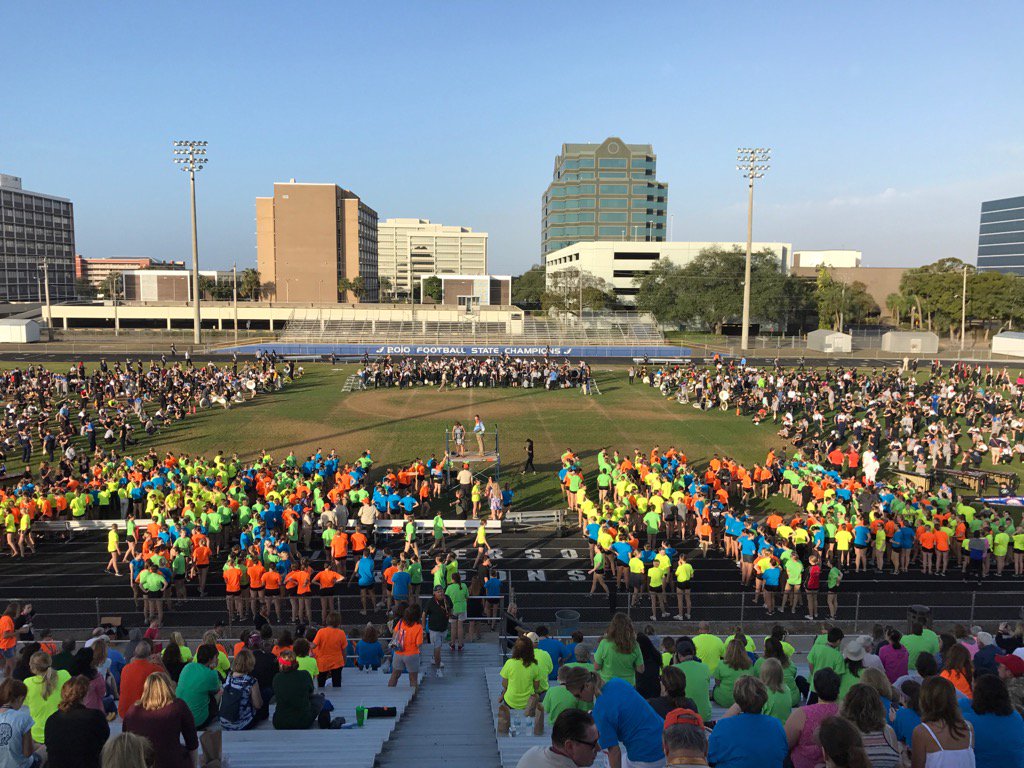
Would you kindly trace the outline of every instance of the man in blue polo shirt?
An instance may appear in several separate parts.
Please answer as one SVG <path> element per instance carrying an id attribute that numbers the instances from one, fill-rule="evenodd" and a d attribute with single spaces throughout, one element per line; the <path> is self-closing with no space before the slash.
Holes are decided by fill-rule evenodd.
<path id="1" fill-rule="evenodd" d="M 625 764 L 623 750 L 628 758 L 628 765 L 641 765 L 647 768 L 660 768 L 665 765 L 665 758 L 661 743 L 663 720 L 632 685 L 619 678 L 613 678 L 604 683 L 599 694 L 594 699 L 593 717 L 599 733 L 599 746 L 607 751 L 610 768 L 621 768 Z"/>

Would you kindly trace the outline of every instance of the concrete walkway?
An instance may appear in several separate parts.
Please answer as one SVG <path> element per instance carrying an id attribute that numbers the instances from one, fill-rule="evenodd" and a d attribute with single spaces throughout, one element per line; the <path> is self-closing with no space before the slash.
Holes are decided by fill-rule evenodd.
<path id="1" fill-rule="evenodd" d="M 494 640 L 466 645 L 462 654 L 451 653 L 446 646 L 443 651 L 444 677 L 437 678 L 431 665 L 432 647 L 424 644 L 421 667 L 426 679 L 375 763 L 379 768 L 408 768 L 411 764 L 424 768 L 501 768 L 486 682 L 486 674 L 496 675 L 500 665 Z M 408 685 L 404 678 L 399 684 Z"/>

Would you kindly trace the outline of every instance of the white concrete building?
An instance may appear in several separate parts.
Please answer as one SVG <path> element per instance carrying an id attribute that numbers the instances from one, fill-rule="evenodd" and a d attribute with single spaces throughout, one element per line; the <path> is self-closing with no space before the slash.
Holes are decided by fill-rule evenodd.
<path id="1" fill-rule="evenodd" d="M 556 272 L 571 268 L 586 272 L 611 283 L 620 302 L 631 303 L 637 291 L 633 278 L 651 270 L 653 264 L 662 259 L 683 267 L 707 248 L 719 248 L 730 250 L 735 247 L 745 252 L 746 243 L 718 242 L 677 242 L 615 241 L 580 242 L 545 255 L 545 268 L 547 283 L 551 287 L 551 276 Z M 792 245 L 788 243 L 753 242 L 752 249 L 754 253 L 768 249 L 776 255 L 784 271 L 788 270 L 792 254 Z"/>
<path id="2" fill-rule="evenodd" d="M 487 273 L 487 233 L 473 231 L 470 227 L 440 225 L 425 219 L 392 218 L 378 222 L 378 277 L 390 281 L 395 297 L 407 298 L 412 288 L 422 277 L 437 274 L 482 275 Z"/>
<path id="3" fill-rule="evenodd" d="M 825 250 L 801 250 L 793 253 L 792 267 L 812 268 L 816 269 L 822 265 L 833 268 L 859 268 L 862 264 L 862 252 L 855 250 L 829 249 Z"/>

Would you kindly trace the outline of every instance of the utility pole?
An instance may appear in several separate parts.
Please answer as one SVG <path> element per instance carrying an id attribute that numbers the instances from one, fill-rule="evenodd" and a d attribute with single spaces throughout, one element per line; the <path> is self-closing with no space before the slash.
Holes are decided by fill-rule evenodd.
<path id="1" fill-rule="evenodd" d="M 238 302 L 237 279 L 237 264 L 233 263 L 232 269 L 233 275 L 233 303 L 234 325 L 234 340 L 238 342 Z"/>
<path id="2" fill-rule="evenodd" d="M 206 149 L 208 142 L 204 141 L 185 140 L 173 141 L 174 162 L 180 165 L 183 171 L 188 172 L 190 181 L 191 219 L 192 231 L 192 285 L 194 316 L 194 334 L 193 343 L 198 346 L 201 342 L 200 287 L 199 279 L 195 181 L 196 172 L 202 170 L 207 162 Z"/>
<path id="3" fill-rule="evenodd" d="M 962 317 L 960 337 L 960 351 L 963 352 L 965 347 L 966 310 L 966 299 L 967 281 L 968 269 L 966 264 L 963 269 L 962 305 Z"/>
<path id="4" fill-rule="evenodd" d="M 771 148 L 739 148 L 737 154 L 737 167 L 748 181 L 748 213 L 747 242 L 743 294 L 741 341 L 741 349 L 745 352 L 749 347 L 749 335 L 750 313 L 752 242 L 752 227 L 754 188 L 754 180 L 762 178 L 770 166 Z"/>
<path id="5" fill-rule="evenodd" d="M 52 329 L 52 315 L 50 299 L 50 292 L 48 274 L 48 257 L 44 256 L 42 263 L 45 295 L 46 319 L 48 329 Z"/>

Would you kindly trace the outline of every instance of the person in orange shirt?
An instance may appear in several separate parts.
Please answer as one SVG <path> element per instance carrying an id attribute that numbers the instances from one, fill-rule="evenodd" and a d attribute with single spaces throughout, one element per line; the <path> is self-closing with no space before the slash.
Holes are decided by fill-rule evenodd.
<path id="1" fill-rule="evenodd" d="M 10 677 L 14 667 L 17 638 L 15 622 L 20 606 L 12 601 L 0 617 L 0 657 L 6 677 Z"/>
<path id="2" fill-rule="evenodd" d="M 226 594 L 226 605 L 229 618 L 237 615 L 239 620 L 244 619 L 244 602 L 241 596 L 242 589 L 241 585 L 242 571 L 235 560 L 230 558 L 223 571 Z"/>
<path id="3" fill-rule="evenodd" d="M 282 579 L 280 573 L 275 569 L 268 569 L 263 576 L 263 590 L 264 600 L 267 607 L 267 614 L 268 620 L 272 609 L 278 622 L 282 621 L 281 598 L 281 591 Z"/>
<path id="4" fill-rule="evenodd" d="M 931 525 L 927 524 L 918 534 L 918 538 L 921 549 L 922 573 L 927 574 L 934 572 L 934 565 L 933 558 L 936 542 L 936 537 Z"/>
<path id="5" fill-rule="evenodd" d="M 966 647 L 959 643 L 955 643 L 944 653 L 942 670 L 940 676 L 950 681 L 961 695 L 972 698 L 973 694 L 972 685 L 974 671 L 970 654 Z"/>
<path id="6" fill-rule="evenodd" d="M 263 602 L 262 600 L 264 585 L 264 577 L 266 570 L 259 558 L 257 553 L 257 555 L 248 559 L 246 567 L 246 572 L 249 579 L 249 586 L 250 608 L 252 614 L 255 618 L 258 614 L 259 605 Z"/>
<path id="7" fill-rule="evenodd" d="M 329 565 L 312 577 L 312 582 L 317 588 L 320 597 L 322 621 L 326 624 L 328 615 L 336 611 L 336 596 L 338 592 L 337 584 L 344 578 Z"/>
<path id="8" fill-rule="evenodd" d="M 311 591 L 310 583 L 311 583 L 310 575 L 307 569 L 308 565 L 301 564 L 297 561 L 293 561 L 290 571 L 285 578 L 284 583 L 285 590 L 289 595 L 292 614 L 292 621 L 297 624 L 305 619 L 306 623 L 312 623 L 309 602 Z"/>
<path id="9" fill-rule="evenodd" d="M 935 572 L 945 576 L 948 568 L 950 544 L 950 538 L 948 533 L 940 527 L 934 531 L 935 539 L 936 559 Z"/>
<path id="10" fill-rule="evenodd" d="M 420 648 L 423 642 L 423 626 L 420 622 L 422 611 L 418 604 L 413 604 L 408 607 L 401 621 L 397 622 L 395 626 L 393 642 L 396 646 L 393 661 L 392 673 L 388 683 L 388 687 L 395 687 L 403 671 L 407 671 L 409 676 L 410 684 L 415 689 L 418 685 L 418 678 L 420 655 Z"/>
<path id="11" fill-rule="evenodd" d="M 320 671 L 317 678 L 318 686 L 324 687 L 329 677 L 334 688 L 340 688 L 342 677 L 342 671 L 345 666 L 346 660 L 345 653 L 347 645 L 347 635 L 340 627 L 341 619 L 337 613 L 330 613 L 325 618 L 325 626 L 319 630 L 313 640 L 313 653 Z"/>
<path id="12" fill-rule="evenodd" d="M 349 545 L 354 558 L 359 559 L 366 548 L 368 544 L 368 539 L 360 525 L 357 525 L 355 531 L 349 538 Z"/>
<path id="13" fill-rule="evenodd" d="M 339 568 L 339 573 L 345 574 L 346 562 L 349 546 L 349 535 L 343 530 L 338 530 L 331 540 L 330 549 L 333 564 Z"/>
<path id="14" fill-rule="evenodd" d="M 208 541 L 205 537 L 201 537 L 193 550 L 193 561 L 198 577 L 200 593 L 200 597 L 204 597 L 206 593 L 206 585 L 212 552 L 208 545 Z"/>

